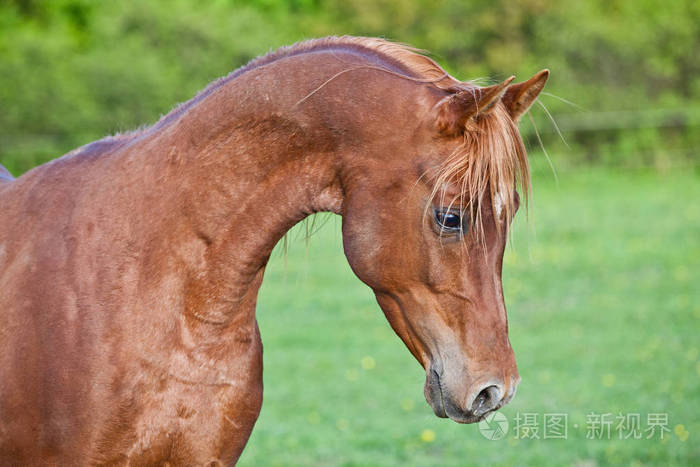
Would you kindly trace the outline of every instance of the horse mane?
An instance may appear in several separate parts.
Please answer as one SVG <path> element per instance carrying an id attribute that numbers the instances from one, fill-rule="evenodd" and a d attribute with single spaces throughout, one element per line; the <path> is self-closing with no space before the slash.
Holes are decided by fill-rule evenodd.
<path id="1" fill-rule="evenodd" d="M 433 175 L 434 179 L 431 202 L 440 197 L 440 206 L 457 205 L 470 214 L 469 219 L 479 235 L 483 233 L 482 209 L 485 196 L 489 192 L 494 218 L 501 216 L 505 222 L 499 222 L 497 226 L 508 228 L 517 208 L 517 187 L 521 188 L 526 208 L 530 197 L 531 186 L 529 165 L 525 148 L 515 123 L 502 103 L 498 102 L 491 111 L 475 120 L 466 121 L 462 144 L 450 155 Z M 399 74 L 452 93 L 464 89 L 477 88 L 476 84 L 469 82 L 460 82 L 451 76 L 422 50 L 407 45 L 378 38 L 346 36 L 307 40 L 275 51 L 256 59 L 207 87 L 200 95 L 204 97 L 230 80 L 250 70 L 284 58 L 305 53 L 333 50 L 354 51 L 371 59 L 377 67 L 394 74 Z M 445 201 L 442 188 L 453 184 L 460 187 L 460 195 L 455 199 Z"/>
<path id="2" fill-rule="evenodd" d="M 376 66 L 390 72 L 403 75 L 408 78 L 433 81 L 436 86 L 444 90 L 460 83 L 453 78 L 433 60 L 425 55 L 423 51 L 401 43 L 392 42 L 384 39 L 367 37 L 347 36 L 330 36 L 328 37 L 305 40 L 289 46 L 284 46 L 253 59 L 243 66 L 220 78 L 213 81 L 203 89 L 193 98 L 177 106 L 170 112 L 161 118 L 152 128 L 160 128 L 175 120 L 192 107 L 229 82 L 247 72 L 282 59 L 308 53 L 333 51 L 346 52 L 353 52 L 373 61 Z"/>
<path id="3" fill-rule="evenodd" d="M 463 142 L 444 162 L 434 174 L 434 187 L 430 197 L 432 202 L 440 195 L 440 205 L 459 205 L 470 215 L 470 223 L 479 233 L 483 233 L 482 210 L 486 193 L 490 194 L 494 218 L 501 214 L 506 222 L 497 225 L 508 227 L 517 209 L 516 188 L 521 187 L 526 208 L 530 197 L 530 170 L 526 152 L 516 125 L 503 104 L 499 101 L 491 111 L 475 120 L 467 121 L 463 133 Z M 223 85 L 248 71 L 284 58 L 320 51 L 332 51 L 355 52 L 371 60 L 374 67 L 451 92 L 478 87 L 474 83 L 457 81 L 423 51 L 408 45 L 379 38 L 348 36 L 332 36 L 304 41 L 289 46 L 283 47 L 257 58 L 226 76 L 213 82 L 190 101 L 180 106 L 163 119 L 164 123 L 176 117 Z M 441 189 L 447 184 L 455 184 L 461 187 L 459 197 L 445 202 Z"/>
<path id="4" fill-rule="evenodd" d="M 516 212 L 516 187 L 522 188 L 526 206 L 529 199 L 530 189 L 530 172 L 526 152 L 516 125 L 503 104 L 499 101 L 490 112 L 466 122 L 463 134 L 463 142 L 452 154 L 447 157 L 441 167 L 433 174 L 434 186 L 431 196 L 431 202 L 440 196 L 441 205 L 457 205 L 469 212 L 471 224 L 475 226 L 479 232 L 483 232 L 482 211 L 484 197 L 489 191 L 495 218 L 499 212 L 505 213 L 506 227 Z M 370 61 L 370 68 L 380 69 L 450 93 L 460 90 L 478 88 L 476 84 L 469 82 L 460 82 L 451 76 L 422 50 L 403 44 L 379 38 L 347 36 L 332 36 L 323 38 L 307 40 L 283 47 L 256 58 L 225 76 L 212 82 L 191 99 L 177 106 L 152 126 L 129 133 L 124 133 L 105 138 L 103 146 L 117 147 L 134 138 L 160 129 L 177 120 L 191 108 L 229 82 L 249 71 L 282 59 L 308 53 L 334 51 L 355 53 Z M 445 184 L 455 184 L 461 188 L 459 197 L 445 203 L 444 196 L 440 194 Z M 100 142 L 94 142 L 82 148 L 86 148 Z M 82 152 L 80 148 L 70 153 Z"/>

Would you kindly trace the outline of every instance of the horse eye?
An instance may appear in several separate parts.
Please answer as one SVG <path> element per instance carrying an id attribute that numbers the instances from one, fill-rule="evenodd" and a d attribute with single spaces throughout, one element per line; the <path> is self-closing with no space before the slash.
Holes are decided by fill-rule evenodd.
<path id="1" fill-rule="evenodd" d="M 459 212 L 450 210 L 440 209 L 435 209 L 435 220 L 441 232 L 466 232 L 468 226 L 467 225 L 466 220 L 463 220 Z"/>

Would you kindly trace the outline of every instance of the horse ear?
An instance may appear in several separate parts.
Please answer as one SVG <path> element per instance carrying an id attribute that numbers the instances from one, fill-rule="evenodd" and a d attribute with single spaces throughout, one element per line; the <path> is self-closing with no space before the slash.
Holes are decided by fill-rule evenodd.
<path id="1" fill-rule="evenodd" d="M 508 86 L 515 77 L 511 76 L 500 84 L 486 87 L 456 87 L 449 90 L 454 93 L 442 99 L 436 106 L 437 110 L 437 126 L 439 131 L 449 136 L 453 136 L 463 133 L 468 120 L 489 113 L 495 104 L 502 98 Z"/>
<path id="2" fill-rule="evenodd" d="M 544 69 L 537 73 L 533 77 L 526 81 L 514 84 L 508 87 L 502 99 L 512 118 L 516 121 L 527 111 L 537 98 L 544 87 L 549 75 L 549 69 Z"/>

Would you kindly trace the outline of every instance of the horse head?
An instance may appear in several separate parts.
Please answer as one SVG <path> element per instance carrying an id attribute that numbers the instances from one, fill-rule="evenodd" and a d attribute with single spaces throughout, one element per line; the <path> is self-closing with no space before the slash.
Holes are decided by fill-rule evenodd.
<path id="1" fill-rule="evenodd" d="M 396 156 L 385 155 L 382 170 L 366 170 L 366 183 L 346 194 L 343 210 L 343 233 L 345 253 L 356 275 L 373 289 L 377 300 L 392 327 L 426 371 L 425 396 L 437 416 L 450 418 L 460 423 L 474 423 L 510 401 L 520 381 L 513 350 L 508 338 L 507 319 L 501 280 L 502 261 L 510 224 L 520 204 L 519 188 L 527 201 L 529 188 L 529 171 L 526 153 L 517 128 L 518 119 L 534 102 L 547 80 L 548 70 L 543 70 L 527 81 L 511 85 L 511 78 L 497 85 L 485 87 L 462 83 L 443 89 L 431 89 L 425 100 L 424 122 L 411 138 L 411 147 L 398 150 Z M 400 159 L 402 166 L 390 166 Z"/>

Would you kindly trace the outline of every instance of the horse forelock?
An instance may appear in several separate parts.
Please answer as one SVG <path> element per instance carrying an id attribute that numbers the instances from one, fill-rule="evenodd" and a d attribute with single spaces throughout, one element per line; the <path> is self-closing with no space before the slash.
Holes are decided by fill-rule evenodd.
<path id="1" fill-rule="evenodd" d="M 461 143 L 444 161 L 433 176 L 434 183 L 430 198 L 432 202 L 444 206 L 459 207 L 469 214 L 470 223 L 479 235 L 483 234 L 483 211 L 486 195 L 490 195 L 491 207 L 498 226 L 507 229 L 517 209 L 519 200 L 516 190 L 521 189 L 526 207 L 530 194 L 530 171 L 526 152 L 516 125 L 503 104 L 499 102 L 491 112 L 466 122 Z M 447 200 L 444 189 L 448 186 L 457 187 L 459 194 Z"/>

